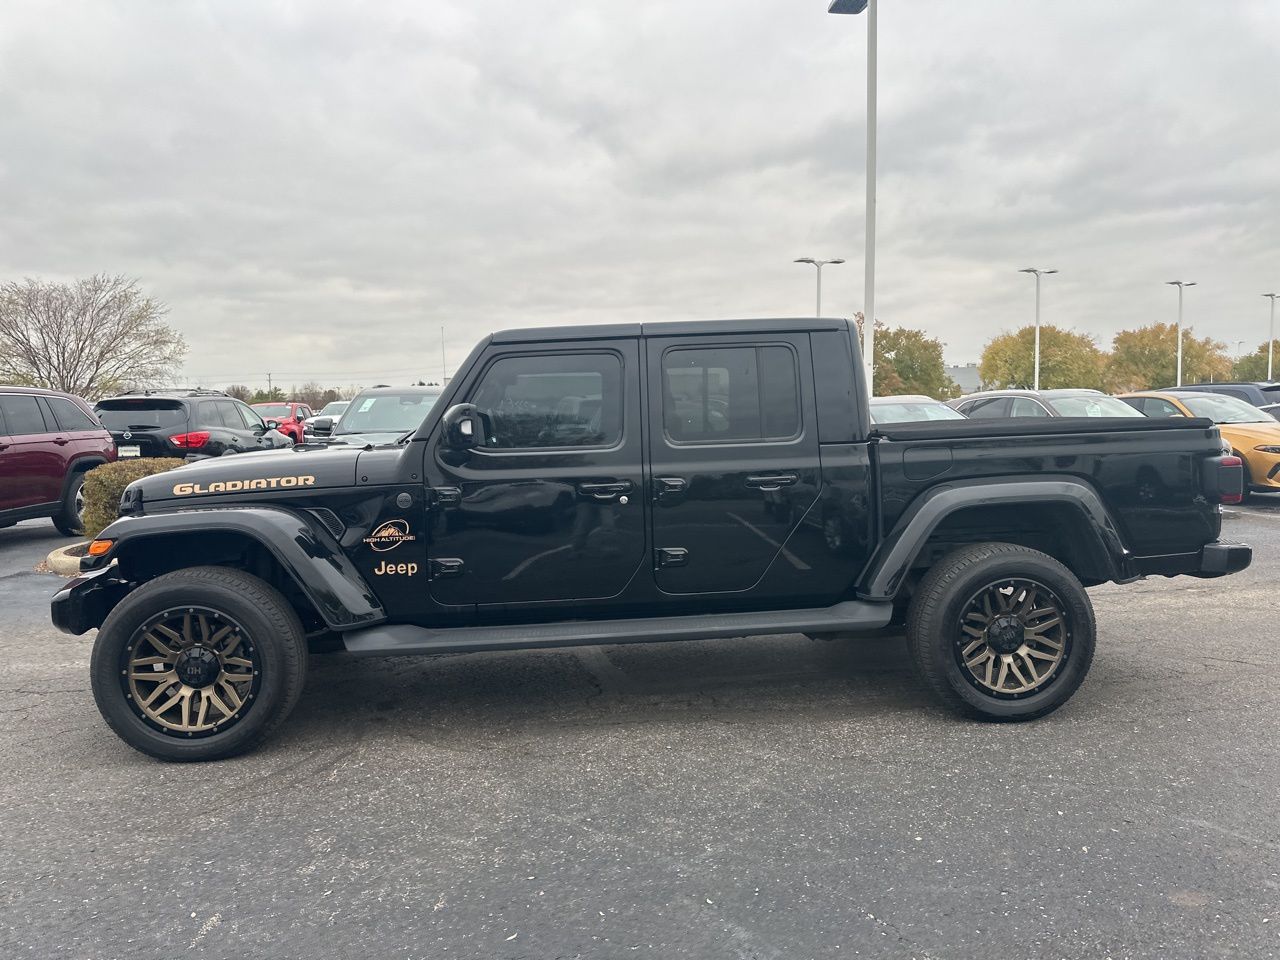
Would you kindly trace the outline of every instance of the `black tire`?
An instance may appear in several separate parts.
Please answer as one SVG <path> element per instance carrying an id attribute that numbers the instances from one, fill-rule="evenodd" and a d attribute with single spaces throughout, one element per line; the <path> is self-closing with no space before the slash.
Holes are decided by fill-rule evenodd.
<path id="1" fill-rule="evenodd" d="M 1077 578 L 1057 560 L 1037 550 L 1005 543 L 985 543 L 962 547 L 940 559 L 923 578 L 912 599 L 907 618 L 908 645 L 922 678 L 947 706 L 967 716 L 990 721 L 1020 721 L 1041 718 L 1063 705 L 1076 691 L 1089 671 L 1095 648 L 1096 625 L 1090 599 Z M 993 670 L 986 671 L 987 683 L 964 663 L 966 649 L 972 657 L 987 656 L 995 666 L 1007 656 L 1025 670 L 1028 664 L 1044 672 L 1038 683 L 1022 693 L 1001 693 L 990 687 Z M 980 598 L 994 596 L 1008 588 L 1010 610 L 996 612 L 985 626 L 975 626 L 970 617 L 983 618 Z M 1023 614 L 1017 598 L 1026 596 L 1027 614 L 1037 614 L 1038 597 L 1061 613 L 1055 626 L 1053 613 L 1042 613 L 1034 620 Z M 1046 644 L 1023 641 L 1029 624 L 1051 636 L 1062 652 Z M 966 626 L 984 638 L 977 642 Z M 994 684 L 1002 688 L 1005 673 Z M 1030 654 L 1024 653 L 1030 646 L 1039 648 Z"/>
<path id="2" fill-rule="evenodd" d="M 114 608 L 98 633 L 90 660 L 93 695 L 106 722 L 121 739 L 144 754 L 166 761 L 201 761 L 221 759 L 251 750 L 273 733 L 295 707 L 304 686 L 308 655 L 306 637 L 298 617 L 278 589 L 243 571 L 206 565 L 178 571 L 154 579 L 135 590 Z M 252 653 L 253 680 L 243 704 L 222 728 L 196 734 L 167 730 L 146 716 L 129 690 L 128 668 L 138 669 L 128 659 L 142 628 L 167 616 L 177 617 L 195 609 L 234 623 Z M 186 685 L 174 679 L 170 691 Z"/>
<path id="3" fill-rule="evenodd" d="M 81 536 L 84 531 L 82 512 L 83 508 L 82 490 L 84 483 L 84 472 L 77 472 L 71 477 L 58 514 L 53 517 L 53 522 L 57 530 L 65 536 Z"/>

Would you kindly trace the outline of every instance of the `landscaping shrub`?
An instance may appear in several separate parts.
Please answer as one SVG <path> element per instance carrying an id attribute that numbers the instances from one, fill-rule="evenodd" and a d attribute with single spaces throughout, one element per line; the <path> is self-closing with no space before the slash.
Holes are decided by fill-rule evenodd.
<path id="1" fill-rule="evenodd" d="M 125 489 L 131 482 L 144 477 L 170 470 L 183 464 L 184 460 L 172 458 L 139 458 L 119 461 L 102 465 L 86 473 L 83 491 L 85 500 L 84 519 L 84 533 L 87 538 L 93 538 L 118 517 L 119 502 Z"/>

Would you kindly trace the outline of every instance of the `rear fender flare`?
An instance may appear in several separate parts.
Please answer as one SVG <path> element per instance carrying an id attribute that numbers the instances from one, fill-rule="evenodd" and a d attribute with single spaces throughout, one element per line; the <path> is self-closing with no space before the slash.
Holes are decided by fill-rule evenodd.
<path id="1" fill-rule="evenodd" d="M 82 571 L 97 569 L 119 557 L 168 536 L 232 533 L 258 542 L 272 555 L 312 604 L 329 629 L 339 631 L 380 623 L 387 618 L 382 604 L 336 541 L 322 526 L 293 510 L 265 507 L 219 507 L 117 519 L 97 536 L 116 541 L 107 555 L 99 559 L 82 561 Z M 186 565 L 200 565 L 201 559 L 197 552 Z"/>
<path id="2" fill-rule="evenodd" d="M 913 501 L 877 551 L 862 578 L 861 598 L 875 600 L 892 599 L 923 548 L 934 532 L 947 517 L 962 509 L 978 506 L 1029 504 L 1065 504 L 1079 517 L 1084 535 L 1095 539 L 1109 580 L 1129 579 L 1125 571 L 1129 553 L 1109 512 L 1096 491 L 1086 483 L 1067 477 L 1038 477 L 1033 479 L 1013 478 L 997 481 L 981 480 L 940 485 L 925 492 Z"/>

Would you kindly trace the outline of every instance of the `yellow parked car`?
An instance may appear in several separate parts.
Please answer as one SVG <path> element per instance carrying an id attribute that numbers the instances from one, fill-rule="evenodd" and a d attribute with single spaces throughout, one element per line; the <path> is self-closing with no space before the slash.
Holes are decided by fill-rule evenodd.
<path id="1" fill-rule="evenodd" d="M 1150 418 L 1185 417 L 1208 418 L 1219 426 L 1221 436 L 1232 446 L 1232 452 L 1245 462 L 1245 491 L 1280 492 L 1280 423 L 1266 412 L 1241 400 L 1224 395 L 1194 391 L 1175 390 L 1145 391 L 1118 395 L 1121 399 Z"/>

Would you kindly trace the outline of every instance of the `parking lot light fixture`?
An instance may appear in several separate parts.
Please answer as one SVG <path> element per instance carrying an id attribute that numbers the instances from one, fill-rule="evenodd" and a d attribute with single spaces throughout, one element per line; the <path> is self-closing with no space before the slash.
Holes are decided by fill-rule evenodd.
<path id="1" fill-rule="evenodd" d="M 868 18 L 867 49 L 866 209 L 865 214 L 866 234 L 864 260 L 865 275 L 864 288 L 863 360 L 868 394 L 873 397 L 875 313 L 875 229 L 877 94 L 877 14 L 878 0 L 832 0 L 827 11 L 832 14 L 855 15 L 867 10 Z"/>
<path id="2" fill-rule="evenodd" d="M 1183 313 L 1183 298 L 1184 288 L 1195 286 L 1197 282 L 1177 281 L 1167 281 L 1167 285 L 1178 286 L 1177 348 L 1176 375 L 1176 386 L 1182 386 L 1182 362 L 1183 356 L 1182 335 Z"/>
<path id="3" fill-rule="evenodd" d="M 844 264 L 844 260 L 840 258 L 824 260 L 806 257 L 797 259 L 793 262 L 811 264 L 816 267 L 816 308 L 814 317 L 822 317 L 822 267 L 829 264 Z"/>
<path id="4" fill-rule="evenodd" d="M 1042 276 L 1055 274 L 1060 272 L 1056 269 L 1022 268 L 1019 272 L 1035 275 L 1035 310 L 1033 378 L 1033 389 L 1040 390 L 1040 323 L 1041 309 L 1040 282 Z"/>
<path id="5" fill-rule="evenodd" d="M 1274 293 L 1267 293 L 1262 295 L 1270 300 L 1270 315 L 1268 339 L 1268 357 L 1267 380 L 1272 382 L 1273 376 L 1273 364 L 1274 342 L 1275 302 L 1278 294 Z"/>

